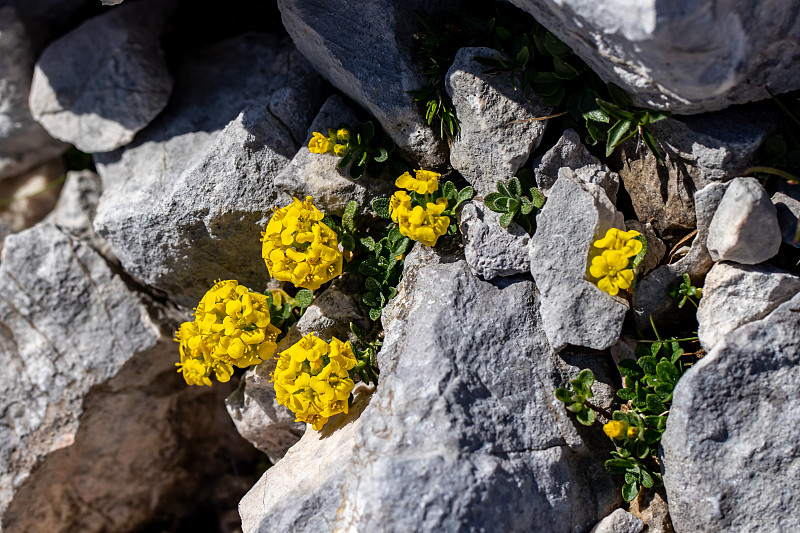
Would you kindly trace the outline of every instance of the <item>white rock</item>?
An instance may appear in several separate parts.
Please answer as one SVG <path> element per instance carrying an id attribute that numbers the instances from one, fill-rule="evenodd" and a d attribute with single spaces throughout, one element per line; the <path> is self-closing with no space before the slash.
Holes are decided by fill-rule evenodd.
<path id="1" fill-rule="evenodd" d="M 709 227 L 707 247 L 713 261 L 732 261 L 744 264 L 756 264 L 767 260 L 777 254 L 782 238 L 775 208 L 766 192 L 755 178 L 736 178 L 731 182 L 716 211 Z"/>
<path id="2" fill-rule="evenodd" d="M 507 230 L 499 225 L 500 214 L 489 210 L 480 200 L 464 203 L 460 216 L 459 227 L 461 232 L 466 261 L 472 272 L 486 280 L 490 280 L 498 276 L 508 276 L 530 272 L 530 258 L 528 249 L 530 236 L 520 227 L 513 222 Z"/>
<path id="3" fill-rule="evenodd" d="M 622 509 L 617 509 L 598 523 L 589 533 L 638 533 L 644 528 L 644 522 L 632 514 Z"/>

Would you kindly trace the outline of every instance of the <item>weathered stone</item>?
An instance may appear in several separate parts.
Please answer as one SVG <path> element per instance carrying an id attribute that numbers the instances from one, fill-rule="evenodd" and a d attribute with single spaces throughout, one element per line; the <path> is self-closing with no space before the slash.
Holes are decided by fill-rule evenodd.
<path id="1" fill-rule="evenodd" d="M 666 252 L 666 246 L 656 234 L 650 223 L 644 224 L 637 220 L 632 219 L 625 222 L 627 229 L 638 231 L 647 240 L 647 252 L 640 266 L 640 275 L 645 275 L 659 265 Z"/>
<path id="2" fill-rule="evenodd" d="M 286 529 L 300 532 L 333 529 L 341 531 L 413 531 L 470 529 L 475 530 L 531 531 L 541 528 L 554 532 L 586 530 L 613 507 L 617 496 L 612 484 L 565 410 L 554 405 L 553 389 L 567 381 L 558 374 L 566 364 L 550 351 L 539 322 L 536 290 L 532 282 L 507 277 L 495 285 L 471 275 L 464 259 L 437 249 L 418 247 L 408 256 L 400 291 L 384 311 L 385 341 L 378 358 L 381 371 L 380 385 L 371 397 L 359 395 L 351 415 L 331 420 L 320 433 L 309 431 L 276 466 L 268 471 L 239 505 L 245 533 Z"/>
<path id="3" fill-rule="evenodd" d="M 156 515 L 169 520 L 189 512 L 193 493 L 240 457 L 241 444 L 229 439 L 230 421 L 217 408 L 226 388 L 188 388 L 175 370 L 176 351 L 171 332 L 176 316 L 144 295 L 133 291 L 109 266 L 103 257 L 53 224 L 43 223 L 7 238 L 0 265 L 0 284 L 9 289 L 0 295 L 0 410 L 5 414 L 0 429 L 0 524 L 5 533 L 78 531 L 90 533 L 131 530 Z"/>
<path id="4" fill-rule="evenodd" d="M 629 511 L 643 521 L 646 527 L 646 533 L 674 533 L 668 505 L 666 501 L 666 494 L 663 487 L 652 490 L 645 491 L 637 498 L 631 502 Z"/>
<path id="5" fill-rule="evenodd" d="M 592 0 L 511 0 L 515 5 L 527 11 L 568 45 L 606 82 L 612 82 L 631 92 L 636 102 L 645 107 L 667 109 L 683 114 L 718 110 L 734 104 L 768 98 L 767 86 L 774 92 L 786 92 L 800 87 L 795 61 L 799 51 L 800 20 L 797 4 L 778 1 L 765 5 L 744 0 L 732 1 L 720 6 L 710 0 L 677 4 L 654 2 L 596 2 Z"/>
<path id="6" fill-rule="evenodd" d="M 534 162 L 533 169 L 538 188 L 546 195 L 557 179 L 559 169 L 566 167 L 572 169 L 580 180 L 586 183 L 593 183 L 603 188 L 611 201 L 615 204 L 620 182 L 619 175 L 613 172 L 589 152 L 581 142 L 576 130 L 566 129 L 556 144 L 549 150 Z"/>
<path id="7" fill-rule="evenodd" d="M 784 190 L 776 192 L 771 199 L 776 208 L 777 217 L 782 236 L 783 242 L 796 248 L 800 248 L 800 191 L 797 190 L 797 186 L 788 186 Z"/>
<path id="8" fill-rule="evenodd" d="M 597 524 L 589 533 L 639 533 L 644 528 L 644 522 L 632 514 L 622 509 L 617 509 L 612 513 Z"/>
<path id="9" fill-rule="evenodd" d="M 162 25 L 175 1 L 150 0 L 119 7 L 87 21 L 69 33 L 50 44 L 39 59 L 34 72 L 29 103 L 33 116 L 53 137 L 70 143 L 86 153 L 107 152 L 127 144 L 166 106 L 173 83 L 158 39 Z"/>
<path id="10" fill-rule="evenodd" d="M 367 174 L 358 180 L 350 179 L 347 168 L 336 168 L 341 159 L 332 154 L 312 154 L 307 147 L 314 131 L 323 132 L 326 136 L 328 128 L 344 123 L 354 126 L 358 121 L 353 111 L 347 107 L 340 97 L 333 95 L 326 101 L 308 129 L 309 132 L 297 153 L 288 165 L 283 168 L 273 180 L 269 194 L 276 197 L 272 200 L 273 205 L 286 205 L 291 202 L 293 197 L 301 199 L 312 195 L 315 204 L 326 213 L 341 216 L 348 201 L 356 201 L 360 212 L 370 211 L 370 203 L 373 198 L 380 196 L 390 196 L 396 189 L 392 179 L 382 179 L 386 176 L 371 176 Z"/>
<path id="11" fill-rule="evenodd" d="M 430 9 L 430 3 L 420 0 L 398 2 L 391 0 L 374 1 L 366 3 L 359 0 L 279 0 L 278 4 L 284 25 L 297 47 L 320 74 L 336 87 L 370 112 L 402 151 L 410 155 L 424 168 L 439 168 L 447 161 L 447 148 L 427 123 L 418 105 L 413 102 L 409 92 L 425 86 L 425 78 L 413 53 L 413 38 L 416 9 Z"/>
<path id="12" fill-rule="evenodd" d="M 800 277 L 767 265 L 749 266 L 732 263 L 716 263 L 706 277 L 702 297 L 697 311 L 698 327 L 698 337 L 705 350 L 709 351 L 726 335 L 741 325 L 763 318 L 779 305 L 800 291 Z"/>
<path id="13" fill-rule="evenodd" d="M 724 195 L 710 224 L 707 241 L 707 248 L 713 261 L 733 261 L 744 264 L 756 264 L 767 260 L 777 254 L 782 238 L 775 207 L 759 182 L 753 178 L 738 178 L 733 180 Z"/>
<path id="14" fill-rule="evenodd" d="M 5 205 L 0 205 L 0 218 L 9 229 L 10 233 L 18 232 L 30 227 L 42 219 L 53 209 L 59 197 L 59 190 L 56 181 L 63 176 L 65 170 L 63 161 L 59 158 L 50 161 L 20 175 L 0 181 L 0 198 L 11 200 Z"/>
<path id="15" fill-rule="evenodd" d="M 498 276 L 508 276 L 530 272 L 530 258 L 528 249 L 530 237 L 524 230 L 515 223 L 511 224 L 508 229 L 501 227 L 499 223 L 500 214 L 489 210 L 481 201 L 474 201 L 464 204 L 460 216 L 459 227 L 461 232 L 466 261 L 474 274 L 490 280 Z"/>
<path id="16" fill-rule="evenodd" d="M 558 351 L 571 344 L 603 350 L 614 344 L 619 337 L 624 317 L 629 307 L 627 301 L 619 297 L 613 297 L 602 291 L 588 279 L 589 256 L 593 242 L 603 237 L 610 228 L 624 229 L 624 219 L 599 186 L 580 182 L 571 170 L 564 168 L 559 171 L 559 178 L 550 190 L 548 200 L 537 218 L 537 230 L 530 242 L 531 272 L 542 299 L 542 326 L 553 349 Z"/>
<path id="17" fill-rule="evenodd" d="M 451 98 L 460 123 L 461 133 L 451 146 L 450 162 L 476 190 L 479 195 L 494 192 L 497 180 L 509 180 L 527 160 L 531 152 L 539 145 L 546 126 L 547 120 L 531 120 L 549 115 L 553 109 L 545 105 L 533 94 L 528 100 L 519 91 L 514 89 L 509 74 L 489 75 L 485 64 L 479 62 L 477 58 L 495 58 L 498 52 L 489 48 L 462 48 L 457 54 L 445 78 L 446 91 Z"/>
<path id="18" fill-rule="evenodd" d="M 666 431 L 662 438 L 664 478 L 673 523 L 678 533 L 702 531 L 706 533 L 737 531 L 755 532 L 794 531 L 800 527 L 800 480 L 796 474 L 800 466 L 797 444 L 800 439 L 800 405 L 796 391 L 800 376 L 800 294 L 781 305 L 764 318 L 739 327 L 727 335 L 704 357 L 682 376 L 675 389 Z"/>
<path id="19" fill-rule="evenodd" d="M 643 331 L 650 330 L 650 317 L 657 325 L 666 321 L 676 323 L 679 315 L 678 301 L 669 297 L 668 292 L 681 283 L 683 274 L 689 274 L 694 286 L 702 286 L 703 279 L 713 264 L 706 245 L 708 230 L 713 216 L 727 189 L 728 183 L 711 183 L 695 194 L 695 210 L 697 222 L 697 231 L 688 253 L 677 262 L 660 266 L 640 280 L 635 289 L 632 300 L 636 327 Z"/>
<path id="20" fill-rule="evenodd" d="M 33 118 L 28 107 L 28 100 L 35 57 L 32 43 L 13 7 L 0 7 L 0 179 L 15 176 L 62 154 L 69 146 L 51 138 L 47 133 Z"/>
<path id="21" fill-rule="evenodd" d="M 167 109 L 124 150 L 95 156 L 104 189 L 94 228 L 107 240 L 127 271 L 146 283 L 165 292 L 186 308 L 194 305 L 216 279 L 234 279 L 254 289 L 262 289 L 269 275 L 260 254 L 260 237 L 278 194 L 270 183 L 296 153 L 315 109 L 313 103 L 321 81 L 291 44 L 281 45 L 274 36 L 250 33 L 214 46 L 177 74 L 175 94 Z M 281 115 L 285 109 L 306 113 L 299 117 Z M 297 105 L 286 105 L 288 97 L 297 101 Z M 273 96 L 282 104 L 273 109 Z"/>

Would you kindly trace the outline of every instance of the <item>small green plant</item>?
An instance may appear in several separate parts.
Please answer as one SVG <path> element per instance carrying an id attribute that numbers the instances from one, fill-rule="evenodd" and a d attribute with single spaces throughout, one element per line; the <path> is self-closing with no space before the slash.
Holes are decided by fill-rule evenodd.
<path id="1" fill-rule="evenodd" d="M 315 131 L 308 146 L 310 152 L 316 154 L 331 153 L 342 159 L 336 165 L 340 168 L 345 168 L 350 162 L 349 175 L 354 179 L 360 179 L 369 169 L 369 174 L 375 177 L 379 177 L 390 162 L 390 157 L 395 149 L 395 144 L 381 129 L 377 130 L 371 120 L 358 125 L 354 129 L 342 122 L 336 129 L 329 128 L 327 136 Z"/>
<path id="2" fill-rule="evenodd" d="M 623 102 L 623 105 L 606 101 L 599 98 L 596 101 L 600 109 L 588 114 L 587 128 L 590 122 L 609 124 L 613 122 L 606 134 L 606 157 L 610 156 L 615 148 L 634 136 L 638 135 L 637 147 L 643 144 L 653 153 L 659 163 L 663 165 L 664 161 L 659 149 L 657 142 L 648 128 L 649 125 L 668 117 L 671 113 L 634 108 L 622 91 L 611 89 L 614 85 L 609 85 L 616 102 Z M 592 133 L 598 131 L 589 126 L 588 131 L 596 141 L 601 140 Z"/>
<path id="3" fill-rule="evenodd" d="M 570 381 L 573 390 L 558 387 L 555 391 L 555 397 L 566 405 L 566 409 L 576 414 L 576 418 L 582 425 L 591 426 L 595 421 L 595 411 L 610 417 L 606 411 L 592 404 L 588 400 L 593 397 L 592 387 L 594 383 L 595 379 L 592 370 L 584 369 L 579 374 L 576 379 Z"/>
<path id="4" fill-rule="evenodd" d="M 668 293 L 671 298 L 679 300 L 678 307 L 683 308 L 687 301 L 691 303 L 697 308 L 699 303 L 695 299 L 699 300 L 702 296 L 702 288 L 696 287 L 693 286 L 690 276 L 688 274 L 684 273 L 682 277 L 682 281 L 680 285 L 672 289 Z"/>
<path id="5" fill-rule="evenodd" d="M 352 343 L 352 348 L 357 360 L 356 368 L 356 372 L 362 382 L 368 384 L 372 383 L 377 385 L 378 381 L 378 370 L 376 357 L 379 350 L 383 343 L 377 334 L 377 324 L 372 332 L 368 332 L 352 321 L 350 324 L 350 330 L 356 338 L 356 342 Z"/>
<path id="6" fill-rule="evenodd" d="M 529 187 L 530 197 L 523 194 L 523 188 L 518 177 L 513 177 L 507 182 L 499 181 L 495 184 L 498 192 L 488 194 L 484 199 L 487 208 L 495 212 L 502 213 L 499 222 L 502 227 L 508 228 L 513 220 L 528 233 L 533 234 L 536 228 L 536 215 L 545 203 L 545 196 L 535 187 Z"/>
<path id="7" fill-rule="evenodd" d="M 267 297 L 267 301 L 270 318 L 270 323 L 281 331 L 278 335 L 277 340 L 281 340 L 286 334 L 289 328 L 299 320 L 305 311 L 313 302 L 313 292 L 307 289 L 299 289 L 293 298 L 282 289 L 271 289 L 264 292 Z"/>

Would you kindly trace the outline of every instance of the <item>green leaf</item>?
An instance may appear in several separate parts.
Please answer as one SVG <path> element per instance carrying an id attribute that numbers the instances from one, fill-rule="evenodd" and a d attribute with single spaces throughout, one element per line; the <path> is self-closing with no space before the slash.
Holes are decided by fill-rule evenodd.
<path id="1" fill-rule="evenodd" d="M 512 221 L 515 214 L 511 212 L 507 212 L 500 216 L 499 223 L 503 228 L 508 228 L 508 227 Z"/>
<path id="2" fill-rule="evenodd" d="M 375 247 L 375 242 L 373 238 L 369 236 L 365 236 L 367 237 L 360 237 L 359 241 L 363 247 L 370 251 L 373 251 Z"/>
<path id="3" fill-rule="evenodd" d="M 355 216 L 357 209 L 357 202 L 353 201 L 349 201 L 346 205 L 344 212 L 344 214 L 352 218 L 353 217 Z"/>
<path id="4" fill-rule="evenodd" d="M 389 203 L 390 203 L 389 198 L 377 198 L 371 201 L 371 206 L 373 210 L 379 217 L 388 219 L 390 218 Z"/>
<path id="5" fill-rule="evenodd" d="M 472 186 L 467 186 L 460 190 L 457 197 L 457 206 L 464 202 L 470 200 L 474 197 L 474 190 Z"/>
<path id="6" fill-rule="evenodd" d="M 633 122 L 636 117 L 635 113 L 626 110 L 614 104 L 598 98 L 596 101 L 599 107 L 610 116 L 622 121 L 626 121 Z"/>
<path id="7" fill-rule="evenodd" d="M 636 466 L 636 464 L 633 460 L 629 459 L 608 459 L 604 464 L 605 468 L 610 472 L 616 474 L 622 474 L 632 468 Z"/>
<path id="8" fill-rule="evenodd" d="M 632 124 L 631 120 L 620 120 L 611 127 L 608 133 L 608 137 L 606 147 L 606 157 L 609 157 L 613 152 L 616 147 L 628 133 Z"/>
<path id="9" fill-rule="evenodd" d="M 384 148 L 379 146 L 378 151 L 378 155 L 374 156 L 374 161 L 378 163 L 381 163 L 385 162 L 388 158 L 388 151 Z"/>
<path id="10" fill-rule="evenodd" d="M 511 212 L 515 213 L 519 210 L 521 206 L 521 202 L 515 198 L 510 198 L 508 201 L 508 211 Z"/>
<path id="11" fill-rule="evenodd" d="M 612 98 L 617 105 L 622 107 L 629 108 L 633 106 L 632 102 L 630 100 L 625 91 L 616 85 L 612 83 L 608 83 L 607 88 Z"/>
<path id="12" fill-rule="evenodd" d="M 589 389 L 594 385 L 595 379 L 594 375 L 592 371 L 588 369 L 584 369 L 577 376 L 576 380 L 583 384 L 583 385 Z"/>
<path id="13" fill-rule="evenodd" d="M 364 144 L 369 145 L 374 136 L 375 130 L 373 123 L 370 120 L 362 124 L 362 138 Z"/>
<path id="14" fill-rule="evenodd" d="M 385 278 L 385 269 L 381 268 L 377 261 L 373 258 L 369 258 L 362 262 L 359 266 L 359 272 L 364 275 L 369 277 L 370 276 L 380 280 Z"/>
<path id="15" fill-rule="evenodd" d="M 572 50 L 552 34 L 548 32 L 544 39 L 544 48 L 553 56 L 557 58 L 563 58 L 572 54 Z"/>
<path id="16" fill-rule="evenodd" d="M 647 394 L 646 401 L 647 409 L 654 413 L 661 413 L 667 410 L 664 405 L 656 394 Z"/>
<path id="17" fill-rule="evenodd" d="M 621 399 L 626 401 L 636 399 L 636 393 L 635 389 L 631 388 L 622 388 L 617 391 L 617 396 Z"/>
<path id="18" fill-rule="evenodd" d="M 645 356 L 639 358 L 637 362 L 638 364 L 646 374 L 652 374 L 656 372 L 656 368 L 657 362 L 655 357 L 651 356 Z"/>
<path id="19" fill-rule="evenodd" d="M 411 240 L 407 237 L 403 237 L 395 243 L 391 249 L 394 256 L 405 254 L 411 243 Z"/>
<path id="20" fill-rule="evenodd" d="M 502 26 L 497 26 L 495 29 L 495 33 L 499 39 L 503 40 L 507 40 L 511 38 L 512 35 L 509 30 Z"/>
<path id="21" fill-rule="evenodd" d="M 651 152 L 655 157 L 657 161 L 660 165 L 665 165 L 665 163 L 658 146 L 657 142 L 647 127 L 642 127 L 641 131 L 643 140 L 645 144 Z"/>
<path id="22" fill-rule="evenodd" d="M 484 200 L 486 207 L 495 212 L 505 212 L 505 210 L 496 204 L 496 201 L 502 198 L 507 198 L 499 193 L 488 193 L 484 198 Z"/>
<path id="23" fill-rule="evenodd" d="M 621 492 L 623 498 L 626 502 L 630 502 L 634 500 L 638 495 L 639 491 L 638 484 L 629 484 L 627 483 L 623 485 Z"/>
<path id="24" fill-rule="evenodd" d="M 645 459 L 650 453 L 650 449 L 647 443 L 640 441 L 636 441 L 633 445 L 633 455 L 640 459 Z"/>
<path id="25" fill-rule="evenodd" d="M 642 243 L 642 248 L 640 252 L 634 257 L 631 260 L 632 267 L 635 273 L 638 273 L 638 268 L 639 266 L 646 256 L 647 252 L 647 243 L 646 239 L 643 235 L 639 235 L 633 239 L 635 239 Z"/>
<path id="26" fill-rule="evenodd" d="M 533 204 L 531 202 L 526 196 L 522 196 L 521 198 L 522 202 L 520 210 L 523 215 L 527 215 L 531 213 L 534 208 Z"/>
<path id="27" fill-rule="evenodd" d="M 511 197 L 512 195 L 509 190 L 506 184 L 501 180 L 496 182 L 496 187 L 498 191 L 502 196 L 507 197 Z"/>
<path id="28" fill-rule="evenodd" d="M 630 472 L 626 472 L 624 476 L 625 482 L 625 483 L 632 484 L 638 482 L 638 477 L 634 474 Z"/>
<path id="29" fill-rule="evenodd" d="M 660 381 L 675 385 L 680 375 L 680 373 L 673 363 L 666 360 L 661 360 L 656 367 L 656 373 Z"/>
<path id="30" fill-rule="evenodd" d="M 367 155 L 368 154 L 364 153 L 360 161 L 350 167 L 349 172 L 350 177 L 355 180 L 359 179 L 363 176 L 365 168 L 364 163 Z"/>
<path id="31" fill-rule="evenodd" d="M 382 303 L 381 301 L 381 297 L 380 293 L 376 292 L 368 292 L 364 294 L 362 299 L 363 303 L 370 307 L 380 307 Z"/>
<path id="32" fill-rule="evenodd" d="M 638 365 L 634 360 L 628 359 L 623 359 L 618 365 L 618 369 L 621 375 L 636 378 L 642 375 L 642 371 L 640 369 Z"/>
<path id="33" fill-rule="evenodd" d="M 378 321 L 381 317 L 381 315 L 382 309 L 375 308 L 371 308 L 369 311 L 369 316 L 372 321 Z"/>
<path id="34" fill-rule="evenodd" d="M 345 213 L 342 218 L 342 225 L 344 229 L 348 232 L 353 233 L 355 232 L 355 225 L 353 217 L 347 213 Z"/>
<path id="35" fill-rule="evenodd" d="M 607 133 L 606 129 L 595 122 L 586 120 L 585 125 L 590 136 L 593 142 L 589 142 L 587 139 L 587 143 L 591 145 L 596 145 L 599 141 L 603 141 L 607 139 Z"/>
<path id="36" fill-rule="evenodd" d="M 447 198 L 448 202 L 452 203 L 457 197 L 458 193 L 456 186 L 450 180 L 444 183 L 442 188 L 442 192 L 445 198 Z"/>
<path id="37" fill-rule="evenodd" d="M 588 408 L 586 408 L 576 413 L 576 417 L 577 421 L 583 425 L 590 426 L 594 423 L 595 419 L 595 415 L 594 411 Z"/>
<path id="38" fill-rule="evenodd" d="M 555 70 L 555 75 L 560 79 L 565 80 L 569 80 L 574 78 L 578 76 L 579 72 L 573 67 L 569 64 L 561 59 L 554 57 L 553 62 Z"/>
<path id="39" fill-rule="evenodd" d="M 641 478 L 642 485 L 646 488 L 652 488 L 654 485 L 654 479 L 646 469 L 643 469 L 641 472 L 642 480 Z"/>
<path id="40" fill-rule="evenodd" d="M 367 332 L 360 326 L 354 322 L 350 322 L 350 329 L 353 334 L 360 340 L 367 336 Z"/>
<path id="41" fill-rule="evenodd" d="M 355 241 L 353 237 L 350 233 L 342 233 L 340 241 L 343 248 L 350 251 L 354 251 L 356 246 L 355 245 Z"/>
<path id="42" fill-rule="evenodd" d="M 542 192 L 536 187 L 532 187 L 530 190 L 531 196 L 531 202 L 536 209 L 541 209 L 546 201 L 546 198 Z"/>
<path id="43" fill-rule="evenodd" d="M 530 52 L 528 46 L 523 46 L 519 51 L 516 57 L 516 62 L 522 66 L 525 66 L 530 58 Z"/>
<path id="44" fill-rule="evenodd" d="M 574 401 L 572 392 L 567 389 L 563 388 L 555 388 L 555 397 L 560 401 L 567 404 L 573 403 Z"/>
<path id="45" fill-rule="evenodd" d="M 667 417 L 665 416 L 648 415 L 644 417 L 644 423 L 649 426 L 655 429 L 663 430 L 665 427 Z"/>
<path id="46" fill-rule="evenodd" d="M 662 347 L 662 342 L 655 342 L 650 345 L 650 352 L 653 357 L 657 356 L 660 351 Z M 652 371 L 648 371 L 646 372 L 650 372 Z"/>
<path id="47" fill-rule="evenodd" d="M 297 293 L 294 298 L 295 302 L 300 308 L 304 309 L 308 307 L 312 304 L 314 297 L 313 292 L 307 289 L 300 289 Z"/>
<path id="48" fill-rule="evenodd" d="M 652 428 L 648 428 L 642 433 L 642 437 L 645 443 L 650 444 L 655 444 L 661 440 L 661 432 Z"/>
<path id="49" fill-rule="evenodd" d="M 522 194 L 522 190 L 518 177 L 512 177 L 507 183 L 507 188 L 511 195 L 515 196 L 519 196 Z"/>
<path id="50" fill-rule="evenodd" d="M 373 277 L 370 276 L 365 278 L 365 289 L 370 292 L 380 292 L 382 289 L 382 284 L 377 280 Z"/>

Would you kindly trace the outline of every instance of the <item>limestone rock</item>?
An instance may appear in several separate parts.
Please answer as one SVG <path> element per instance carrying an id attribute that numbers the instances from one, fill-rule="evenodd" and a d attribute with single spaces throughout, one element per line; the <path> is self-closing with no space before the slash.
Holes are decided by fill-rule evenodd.
<path id="1" fill-rule="evenodd" d="M 72 144 L 86 153 L 107 152 L 127 144 L 166 106 L 173 83 L 158 39 L 160 30 L 174 1 L 150 0 L 116 8 L 89 20 L 49 45 L 37 62 L 31 87 L 30 106 L 34 118 L 54 137 Z"/>
<path id="2" fill-rule="evenodd" d="M 16 176 L 63 153 L 68 146 L 50 137 L 47 133 L 33 118 L 28 107 L 28 100 L 35 57 L 32 42 L 14 8 L 0 6 L 0 179 Z"/>
<path id="3" fill-rule="evenodd" d="M 0 526 L 6 533 L 79 531 L 91 533 L 129 530 L 160 513 L 167 520 L 187 511 L 190 496 L 240 457 L 235 445 L 225 448 L 231 423 L 214 410 L 225 389 L 189 388 L 175 371 L 176 350 L 171 333 L 176 316 L 144 294 L 133 291 L 90 246 L 49 223 L 43 223 L 7 238 L 0 263 L 0 284 L 9 289 L 0 295 L 0 404 L 5 417 L 0 427 Z M 226 457 L 223 466 L 214 457 Z"/>
<path id="4" fill-rule="evenodd" d="M 245 533 L 290 529 L 294 531 L 374 531 L 383 530 L 412 531 L 474 529 L 524 531 L 543 526 L 552 533 L 585 530 L 613 508 L 616 498 L 615 489 L 565 410 L 554 406 L 553 389 L 566 381 L 558 375 L 565 363 L 549 350 L 538 316 L 538 299 L 533 282 L 508 277 L 493 285 L 472 276 L 463 258 L 439 250 L 417 247 L 408 257 L 399 295 L 384 309 L 385 341 L 379 356 L 381 382 L 374 394 L 358 394 L 352 415 L 332 419 L 320 433 L 310 431 L 261 479 L 239 505 Z M 503 304 L 508 300 L 520 303 L 515 308 Z M 575 506 L 576 501 L 593 503 Z"/>
<path id="5" fill-rule="evenodd" d="M 666 253 L 666 246 L 656 234 L 650 223 L 644 224 L 637 220 L 633 219 L 625 221 L 626 229 L 638 231 L 647 240 L 647 252 L 640 266 L 640 275 L 645 275 L 656 268 L 660 263 Z"/>
<path id="6" fill-rule="evenodd" d="M 566 129 L 556 144 L 549 150 L 535 161 L 533 167 L 538 188 L 546 195 L 557 179 L 559 170 L 565 167 L 573 170 L 578 178 L 585 183 L 593 183 L 603 188 L 611 201 L 615 203 L 620 181 L 619 175 L 612 171 L 589 152 L 581 142 L 580 138 L 575 130 Z"/>
<path id="7" fill-rule="evenodd" d="M 728 183 L 711 183 L 695 194 L 695 210 L 697 222 L 697 233 L 686 256 L 674 263 L 660 266 L 641 279 L 637 285 L 633 295 L 632 302 L 636 327 L 643 331 L 650 331 L 650 316 L 657 325 L 664 321 L 677 322 L 680 317 L 677 300 L 670 298 L 667 292 L 680 284 L 684 273 L 689 274 L 694 286 L 702 286 L 703 279 L 713 264 L 706 245 L 709 225 L 728 187 Z M 686 312 L 690 312 L 685 306 Z"/>
<path id="8" fill-rule="evenodd" d="M 430 4 L 422 0 L 403 1 L 383 0 L 365 3 L 358 0 L 279 0 L 278 4 L 284 25 L 297 47 L 322 76 L 374 116 L 400 149 L 427 169 L 440 167 L 446 162 L 447 148 L 427 123 L 421 111 L 408 92 L 424 86 L 425 80 L 413 55 L 414 10 L 430 8 Z"/>
<path id="9" fill-rule="evenodd" d="M 800 248 L 800 236 L 797 235 L 800 228 L 800 193 L 797 186 L 787 185 L 784 189 L 777 192 L 772 196 L 772 201 L 776 208 L 777 216 L 783 242 L 796 248 Z"/>
<path id="10" fill-rule="evenodd" d="M 622 509 L 617 509 L 612 513 L 597 524 L 589 533 L 639 533 L 644 527 L 644 522 L 632 514 Z"/>
<path id="11" fill-rule="evenodd" d="M 530 237 L 523 229 L 514 223 L 507 229 L 500 226 L 499 222 L 500 214 L 489 210 L 480 200 L 464 203 L 460 217 L 459 225 L 464 245 L 465 258 L 472 272 L 486 280 L 490 280 L 498 276 L 508 276 L 530 272 L 530 258 L 528 250 Z"/>
<path id="12" fill-rule="evenodd" d="M 669 509 L 666 499 L 666 494 L 663 487 L 643 493 L 630 503 L 630 507 L 629 511 L 643 521 L 647 529 L 645 529 L 646 533 L 675 533 L 669 513 Z"/>
<path id="13" fill-rule="evenodd" d="M 798 4 L 778 1 L 756 7 L 752 2 L 744 0 L 731 1 L 721 7 L 711 0 L 706 0 L 677 5 L 654 2 L 596 2 L 592 0 L 511 0 L 514 4 L 528 12 L 569 46 L 606 82 L 613 82 L 631 93 L 637 103 L 645 107 L 671 110 L 682 115 L 718 110 L 734 104 L 769 98 L 765 86 L 778 93 L 800 88 L 795 59 L 800 51 L 800 21 Z"/>
<path id="14" fill-rule="evenodd" d="M 599 186 L 580 182 L 569 169 L 563 168 L 559 173 L 559 178 L 550 190 L 548 199 L 537 218 L 537 230 L 530 242 L 531 272 L 542 299 L 542 326 L 553 349 L 558 351 L 571 344 L 602 350 L 614 344 L 619 337 L 624 317 L 629 307 L 627 301 L 604 292 L 588 279 L 589 256 L 592 242 L 603 237 L 612 226 L 624 230 L 624 219 Z"/>
<path id="15" fill-rule="evenodd" d="M 777 254 L 782 238 L 775 208 L 766 192 L 755 178 L 738 178 L 733 180 L 724 195 L 711 222 L 708 234 L 707 245 L 711 258 L 715 261 L 733 261 L 744 264 L 756 264 L 767 260 Z"/>
<path id="16" fill-rule="evenodd" d="M 110 242 L 113 251 L 127 271 L 149 285 L 163 291 L 184 307 L 193 307 L 215 279 L 234 279 L 254 289 L 261 290 L 269 275 L 260 254 L 260 237 L 278 193 L 269 185 L 297 151 L 315 109 L 314 100 L 321 81 L 291 44 L 280 44 L 275 37 L 264 34 L 245 34 L 202 51 L 178 73 L 172 102 L 156 121 L 138 134 L 134 143 L 119 151 L 96 156 L 98 170 L 103 180 L 103 195 L 95 221 L 96 231 Z M 295 100 L 296 105 L 287 105 L 287 99 Z"/>
<path id="17" fill-rule="evenodd" d="M 46 216 L 54 207 L 59 197 L 60 188 L 57 181 L 63 176 L 65 170 L 63 161 L 59 158 L 47 162 L 18 176 L 0 181 L 0 198 L 11 200 L 7 205 L 0 205 L 0 218 L 9 229 L 11 233 L 21 231 L 32 226 Z"/>
<path id="18" fill-rule="evenodd" d="M 800 406 L 795 391 L 800 378 L 800 295 L 796 295 L 764 318 L 739 327 L 721 339 L 711 351 L 682 376 L 676 387 L 666 431 L 662 437 L 664 478 L 672 520 L 678 533 L 702 531 L 706 533 L 737 531 L 759 532 L 790 531 L 800 528 L 800 481 L 795 473 L 800 466 L 796 443 L 800 440 Z"/>
<path id="19" fill-rule="evenodd" d="M 450 162 L 475 189 L 478 194 L 494 193 L 497 180 L 509 180 L 527 160 L 530 154 L 540 143 L 547 121 L 530 121 L 550 114 L 552 108 L 546 106 L 534 95 L 529 101 L 523 97 L 520 91 L 515 90 L 508 75 L 491 76 L 486 74 L 487 66 L 479 62 L 476 58 L 495 58 L 497 51 L 487 48 L 462 48 L 457 54 L 445 78 L 446 89 L 452 100 L 461 128 L 461 134 L 451 145 Z"/>
<path id="20" fill-rule="evenodd" d="M 716 263 L 706 277 L 702 296 L 697 313 L 699 339 L 705 350 L 709 351 L 729 333 L 741 325 L 763 318 L 779 305 L 800 292 L 800 277 L 767 265 L 750 266 L 733 263 Z"/>

